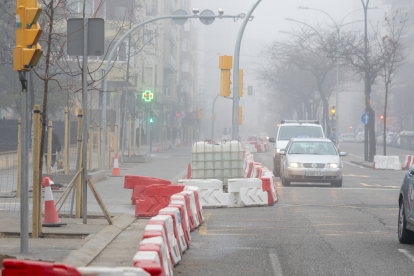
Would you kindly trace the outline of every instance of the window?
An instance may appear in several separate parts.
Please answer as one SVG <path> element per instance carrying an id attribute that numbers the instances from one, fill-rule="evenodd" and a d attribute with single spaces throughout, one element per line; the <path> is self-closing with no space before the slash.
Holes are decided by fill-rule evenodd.
<path id="1" fill-rule="evenodd" d="M 155 31 L 146 29 L 144 32 L 144 45 L 153 45 L 154 33 L 154 32 Z"/>
<path id="2" fill-rule="evenodd" d="M 289 149 L 289 154 L 304 154 L 323 155 L 337 155 L 337 152 L 332 142 L 318 142 L 296 141 L 298 142 L 293 142 Z"/>
<path id="3" fill-rule="evenodd" d="M 289 140 L 293 138 L 323 138 L 323 135 L 320 126 L 282 126 L 279 131 L 278 140 Z"/>
<path id="4" fill-rule="evenodd" d="M 121 46 L 118 49 L 119 53 L 118 51 L 118 57 L 117 61 L 121 61 L 125 62 L 127 61 L 128 51 L 128 43 L 126 42 L 122 42 Z"/>
<path id="5" fill-rule="evenodd" d="M 144 72 L 144 84 L 149 86 L 153 86 L 153 68 L 151 67 L 145 67 Z"/>

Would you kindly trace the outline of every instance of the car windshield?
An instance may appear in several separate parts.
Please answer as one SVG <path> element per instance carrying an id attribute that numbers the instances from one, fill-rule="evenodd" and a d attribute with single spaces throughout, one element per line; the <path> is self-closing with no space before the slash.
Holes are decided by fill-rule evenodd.
<path id="1" fill-rule="evenodd" d="M 282 126 L 279 131 L 278 140 L 289 140 L 293 138 L 323 138 L 323 135 L 320 127 L 318 126 Z"/>
<path id="2" fill-rule="evenodd" d="M 302 141 L 296 141 L 298 142 L 293 142 L 289 149 L 289 154 L 304 154 L 325 155 L 337 155 L 337 152 L 334 147 L 333 143 L 329 142 L 322 142 L 314 141 L 310 142 Z"/>

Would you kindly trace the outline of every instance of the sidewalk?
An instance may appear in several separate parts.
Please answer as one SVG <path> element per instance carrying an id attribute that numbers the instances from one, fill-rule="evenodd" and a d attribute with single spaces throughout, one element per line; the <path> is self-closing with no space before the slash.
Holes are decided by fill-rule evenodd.
<path id="1" fill-rule="evenodd" d="M 131 204 L 131 198 L 132 190 L 127 190 L 123 188 L 124 177 L 110 177 L 94 184 L 114 221 L 114 225 L 109 226 L 107 221 L 103 218 L 103 214 L 91 191 L 88 188 L 88 225 L 82 224 L 82 219 L 61 218 L 62 222 L 68 223 L 68 225 L 60 228 L 43 228 L 44 238 L 36 239 L 29 239 L 29 254 L 20 254 L 20 241 L 19 237 L 20 227 L 20 214 L 16 212 L 0 212 L 0 253 L 24 259 L 41 260 L 52 262 L 64 262 L 87 266 L 91 264 L 96 265 L 130 265 L 143 234 L 143 230 L 146 224 L 146 219 L 135 218 L 135 206 Z M 191 160 L 191 146 L 170 149 L 162 153 L 151 153 L 151 163 L 125 164 L 120 166 L 121 175 L 132 174 L 161 178 L 171 180 L 177 180 L 186 176 L 188 164 Z M 0 197 L 0 204 L 5 200 Z M 31 223 L 28 230 L 31 232 Z M 108 175 L 113 173 L 108 171 Z"/>

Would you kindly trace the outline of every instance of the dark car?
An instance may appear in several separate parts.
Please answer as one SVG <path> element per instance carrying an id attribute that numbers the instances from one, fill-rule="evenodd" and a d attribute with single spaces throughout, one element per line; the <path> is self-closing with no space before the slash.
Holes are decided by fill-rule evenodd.
<path id="1" fill-rule="evenodd" d="M 400 190 L 399 199 L 399 204 L 398 227 L 398 238 L 401 243 L 405 244 L 414 242 L 414 196 L 413 192 L 414 184 L 414 166 L 411 166 L 404 178 L 402 186 Z"/>

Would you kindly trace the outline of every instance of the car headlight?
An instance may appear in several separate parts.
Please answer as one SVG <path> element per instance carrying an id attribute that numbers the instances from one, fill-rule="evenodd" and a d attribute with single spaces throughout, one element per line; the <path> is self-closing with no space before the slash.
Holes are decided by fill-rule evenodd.
<path id="1" fill-rule="evenodd" d="M 299 168 L 300 167 L 300 163 L 295 162 L 291 162 L 290 165 L 290 167 L 295 168 Z"/>
<path id="2" fill-rule="evenodd" d="M 269 140 L 269 137 L 266 137 L 267 140 Z"/>
<path id="3" fill-rule="evenodd" d="M 332 169 L 337 169 L 338 168 L 338 164 L 336 163 L 333 163 L 329 164 L 329 167 Z"/>
<path id="4" fill-rule="evenodd" d="M 277 148 L 276 151 L 278 154 L 280 152 L 280 148 Z"/>

